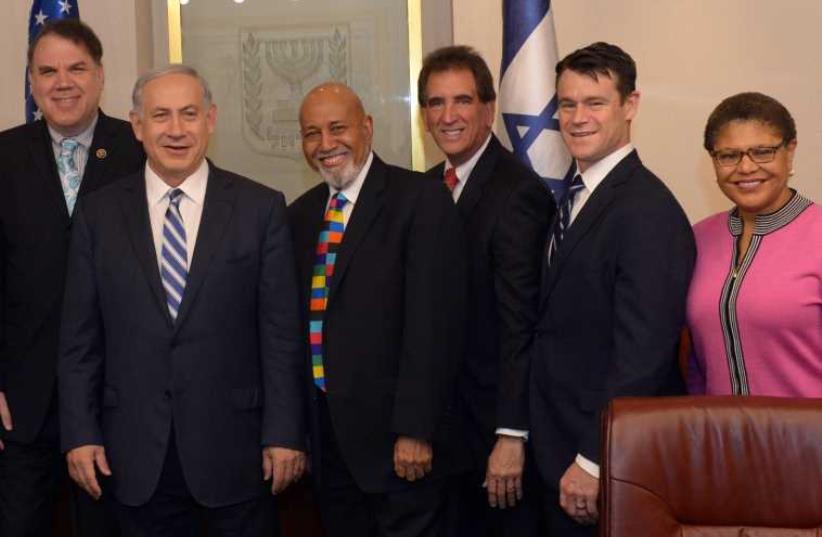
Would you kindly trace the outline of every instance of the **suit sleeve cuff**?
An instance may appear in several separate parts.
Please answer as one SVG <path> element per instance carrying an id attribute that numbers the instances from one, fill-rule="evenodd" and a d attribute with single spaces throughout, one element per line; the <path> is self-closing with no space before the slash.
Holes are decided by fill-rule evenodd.
<path id="1" fill-rule="evenodd" d="M 599 479 L 600 475 L 600 466 L 597 464 L 586 458 L 582 454 L 577 454 L 575 459 L 575 463 L 580 466 L 583 470 L 595 478 Z"/>
<path id="2" fill-rule="evenodd" d="M 498 435 L 520 438 L 527 442 L 529 437 L 529 431 L 525 430 L 514 429 L 506 428 L 497 428 L 495 432 L 497 436 Z"/>

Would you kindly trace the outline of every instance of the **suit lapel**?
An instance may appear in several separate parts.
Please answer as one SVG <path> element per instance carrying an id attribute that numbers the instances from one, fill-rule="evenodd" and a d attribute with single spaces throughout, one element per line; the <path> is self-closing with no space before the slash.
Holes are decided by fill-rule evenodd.
<path id="1" fill-rule="evenodd" d="M 44 196 L 52 205 L 56 214 L 60 216 L 67 226 L 69 222 L 69 216 L 64 194 L 57 170 L 51 139 L 45 121 L 40 120 L 37 126 L 32 131 L 32 135 L 29 146 L 30 157 L 37 170 L 36 180 L 40 181 L 44 191 Z"/>
<path id="2" fill-rule="evenodd" d="M 541 294 L 543 303 L 547 300 L 561 273 L 566 263 L 582 240 L 614 201 L 618 192 L 618 188 L 624 184 L 630 176 L 634 167 L 640 163 L 635 150 L 622 160 L 617 165 L 596 188 L 585 204 L 568 230 L 556 253 L 556 257 L 550 267 L 546 267 L 543 289 Z M 542 257 L 547 260 L 547 255 Z"/>
<path id="3" fill-rule="evenodd" d="M 232 187 L 232 180 L 218 168 L 209 163 L 210 168 L 202 215 L 195 245 L 194 253 L 177 319 L 175 325 L 177 329 L 182 325 L 206 276 L 209 265 L 223 238 L 232 214 L 235 193 Z"/>
<path id="4" fill-rule="evenodd" d="M 386 181 L 387 167 L 375 154 L 369 171 L 366 177 L 343 236 L 343 240 L 337 253 L 333 277 L 331 283 L 328 300 L 332 304 L 332 299 L 344 276 L 353 255 L 363 238 L 367 233 L 372 223 L 381 211 L 383 205 L 382 196 Z"/>
<path id="5" fill-rule="evenodd" d="M 162 314 L 171 327 L 171 320 L 166 303 L 166 295 L 161 283 L 157 259 L 148 211 L 144 174 L 142 172 L 131 176 L 122 183 L 123 193 L 122 208 L 125 216 L 128 235 L 136 256 Z"/>
<path id="6" fill-rule="evenodd" d="M 486 149 L 480 157 L 466 181 L 465 187 L 461 193 L 457 203 L 457 207 L 462 217 L 467 220 L 479 200 L 481 199 L 483 191 L 491 177 L 493 169 L 496 165 L 499 155 L 500 145 L 496 138 L 493 134 Z"/>
<path id="7" fill-rule="evenodd" d="M 94 132 L 92 142 L 89 148 L 87 160 L 80 188 L 79 197 L 87 192 L 92 191 L 99 187 L 104 180 L 108 162 L 110 162 L 114 149 L 118 146 L 116 142 L 117 134 L 110 119 L 99 111 L 98 120 Z"/>

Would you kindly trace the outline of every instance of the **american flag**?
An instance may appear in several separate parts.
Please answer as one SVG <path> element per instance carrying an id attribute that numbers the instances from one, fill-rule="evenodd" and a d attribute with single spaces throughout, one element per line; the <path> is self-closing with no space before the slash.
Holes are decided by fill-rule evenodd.
<path id="1" fill-rule="evenodd" d="M 29 20 L 29 44 L 33 41 L 46 23 L 52 20 L 67 18 L 79 18 L 79 11 L 78 0 L 33 0 Z M 41 115 L 31 95 L 27 66 L 24 78 L 25 90 L 25 105 L 26 121 L 31 122 L 40 119 Z"/>
<path id="2" fill-rule="evenodd" d="M 557 43 L 550 0 L 503 0 L 503 52 L 500 83 L 500 110 L 504 132 L 500 132 L 500 137 L 516 156 L 534 170 L 552 190 L 556 199 L 561 200 L 567 187 L 567 176 L 573 162 L 562 141 L 557 118 L 557 101 L 555 87 L 555 66 L 558 60 Z"/>

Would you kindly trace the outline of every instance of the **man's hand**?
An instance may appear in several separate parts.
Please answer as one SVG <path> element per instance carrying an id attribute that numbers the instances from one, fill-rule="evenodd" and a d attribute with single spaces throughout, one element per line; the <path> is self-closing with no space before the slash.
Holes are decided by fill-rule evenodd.
<path id="1" fill-rule="evenodd" d="M 0 391 L 0 422 L 6 431 L 11 431 L 13 428 L 13 424 L 10 410 L 7 403 L 4 392 Z M 0 438 L 0 451 L 4 450 L 5 446 Z"/>
<path id="2" fill-rule="evenodd" d="M 485 483 L 487 490 L 489 506 L 503 509 L 514 506 L 523 497 L 522 478 L 525 456 L 524 439 L 510 436 L 500 435 L 489 457 L 488 462 Z"/>
<path id="3" fill-rule="evenodd" d="M 598 517 L 597 503 L 599 488 L 599 480 L 591 475 L 574 462 L 568 468 L 560 480 L 560 504 L 564 511 L 579 524 L 586 525 L 596 524 Z"/>
<path id="4" fill-rule="evenodd" d="M 263 477 L 265 481 L 272 479 L 271 492 L 276 495 L 281 492 L 294 482 L 298 481 L 303 474 L 306 466 L 306 456 L 304 452 L 282 447 L 268 446 L 263 449 L 262 457 L 263 467 Z"/>
<path id="5" fill-rule="evenodd" d="M 399 436 L 396 441 L 394 448 L 394 466 L 395 472 L 399 477 L 412 482 L 425 476 L 425 474 L 431 471 L 432 467 L 433 454 L 431 445 L 427 442 L 404 436 Z"/>
<path id="6" fill-rule="evenodd" d="M 112 476 L 106 459 L 104 446 L 98 445 L 85 445 L 73 449 L 68 452 L 66 456 L 68 466 L 68 470 L 71 477 L 79 486 L 95 499 L 99 499 L 102 495 L 102 491 L 98 483 L 95 470 L 95 465 L 101 474 L 108 476 Z"/>

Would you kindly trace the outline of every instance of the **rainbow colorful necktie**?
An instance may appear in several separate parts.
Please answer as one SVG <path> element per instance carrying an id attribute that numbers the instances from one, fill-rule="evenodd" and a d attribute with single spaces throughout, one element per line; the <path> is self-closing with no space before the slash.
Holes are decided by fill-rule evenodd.
<path id="1" fill-rule="evenodd" d="M 323 319 L 327 304 L 330 282 L 334 272 L 336 253 L 343 238 L 344 228 L 343 208 L 348 201 L 344 194 L 339 192 L 332 197 L 325 216 L 324 225 L 317 242 L 315 262 L 311 280 L 310 313 L 309 335 L 314 383 L 320 389 L 325 391 L 325 378 L 323 360 Z"/>

